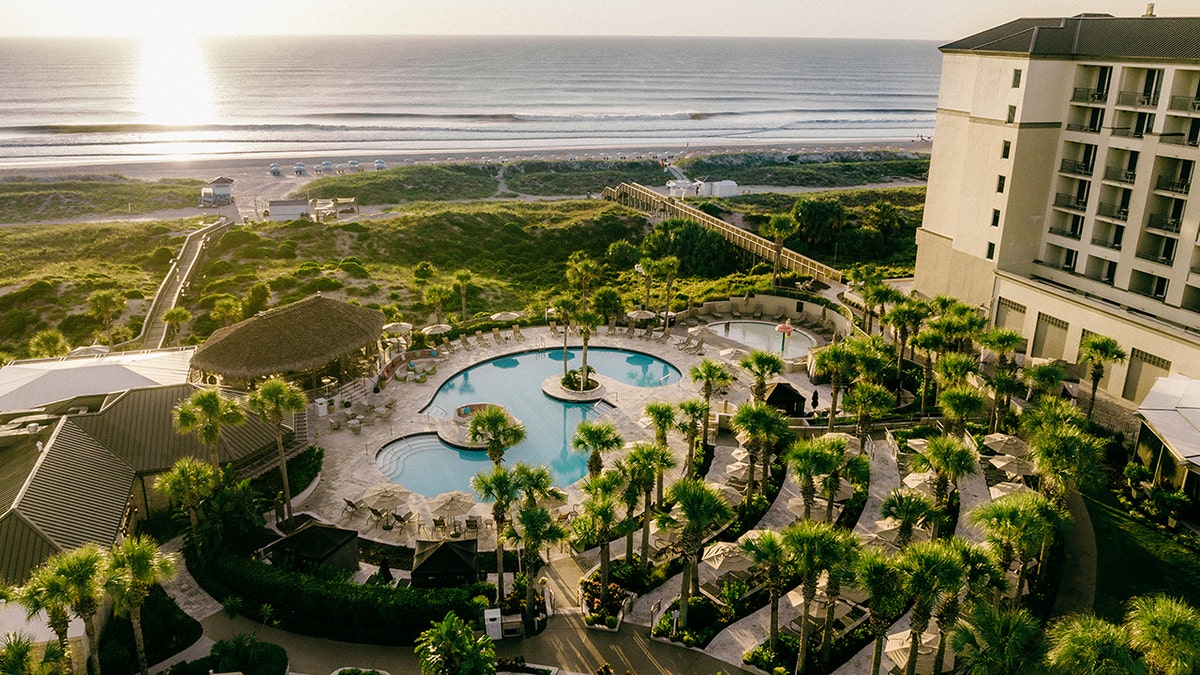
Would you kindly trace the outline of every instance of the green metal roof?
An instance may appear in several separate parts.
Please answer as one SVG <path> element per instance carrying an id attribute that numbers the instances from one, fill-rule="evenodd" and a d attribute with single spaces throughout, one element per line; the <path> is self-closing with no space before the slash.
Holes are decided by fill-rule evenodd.
<path id="1" fill-rule="evenodd" d="M 941 46 L 942 52 L 967 52 L 1009 54 L 1033 57 L 1073 59 L 1134 59 L 1180 61 L 1200 61 L 1200 17 L 1120 17 L 1085 14 L 1067 18 L 1021 18 Z"/>

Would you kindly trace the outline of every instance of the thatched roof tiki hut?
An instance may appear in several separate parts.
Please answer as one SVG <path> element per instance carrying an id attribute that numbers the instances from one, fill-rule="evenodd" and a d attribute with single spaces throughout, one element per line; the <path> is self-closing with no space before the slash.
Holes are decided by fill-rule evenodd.
<path id="1" fill-rule="evenodd" d="M 308 375 L 315 389 L 317 377 L 328 369 L 340 376 L 353 370 L 360 360 L 375 364 L 379 357 L 379 342 L 385 318 L 381 312 L 317 295 L 296 302 L 267 310 L 234 325 L 216 330 L 196 351 L 191 361 L 192 370 L 222 377 L 227 385 L 247 384 L 272 375 Z"/>

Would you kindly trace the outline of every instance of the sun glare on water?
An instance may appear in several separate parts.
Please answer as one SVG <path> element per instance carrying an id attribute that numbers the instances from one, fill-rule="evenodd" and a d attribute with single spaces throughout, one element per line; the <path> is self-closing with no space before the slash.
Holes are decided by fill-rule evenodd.
<path id="1" fill-rule="evenodd" d="M 139 88 L 138 109 L 143 123 L 169 125 L 195 125 L 214 121 L 214 93 L 204 52 L 196 39 L 170 39 L 147 37 L 142 42 L 139 72 Z"/>

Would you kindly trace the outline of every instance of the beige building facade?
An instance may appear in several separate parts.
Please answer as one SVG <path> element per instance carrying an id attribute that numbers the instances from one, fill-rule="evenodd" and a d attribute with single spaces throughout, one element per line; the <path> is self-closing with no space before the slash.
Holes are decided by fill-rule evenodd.
<path id="1" fill-rule="evenodd" d="M 1131 358 L 1112 369 L 1102 385 L 1106 393 L 1139 403 L 1159 376 L 1179 373 L 1200 378 L 1200 204 L 1191 185 L 1200 156 L 1200 18 L 1119 17 L 1082 15 L 1068 18 L 1020 19 L 943 46 L 943 68 L 925 215 L 919 231 L 915 289 L 923 295 L 951 294 L 990 313 L 995 324 L 1022 332 L 1030 356 L 1076 362 L 1080 339 L 1089 333 L 1101 333 L 1119 341 Z"/>

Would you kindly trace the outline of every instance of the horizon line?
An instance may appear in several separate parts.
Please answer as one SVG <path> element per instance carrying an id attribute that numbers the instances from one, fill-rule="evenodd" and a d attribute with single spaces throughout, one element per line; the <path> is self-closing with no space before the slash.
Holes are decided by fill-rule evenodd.
<path id="1" fill-rule="evenodd" d="M 249 33 L 227 34 L 199 34 L 188 36 L 199 39 L 242 38 L 278 38 L 282 37 L 353 38 L 369 37 L 488 38 L 650 38 L 661 40 L 722 39 L 731 39 L 757 41 L 782 40 L 852 40 L 875 41 L 935 42 L 955 39 L 950 38 L 837 36 L 705 35 L 612 34 L 543 33 L 385 33 L 366 32 L 362 33 Z M 123 35 L 80 34 L 32 34 L 16 35 L 0 33 L 0 39 L 88 39 L 143 40 L 152 36 L 131 34 Z"/>

